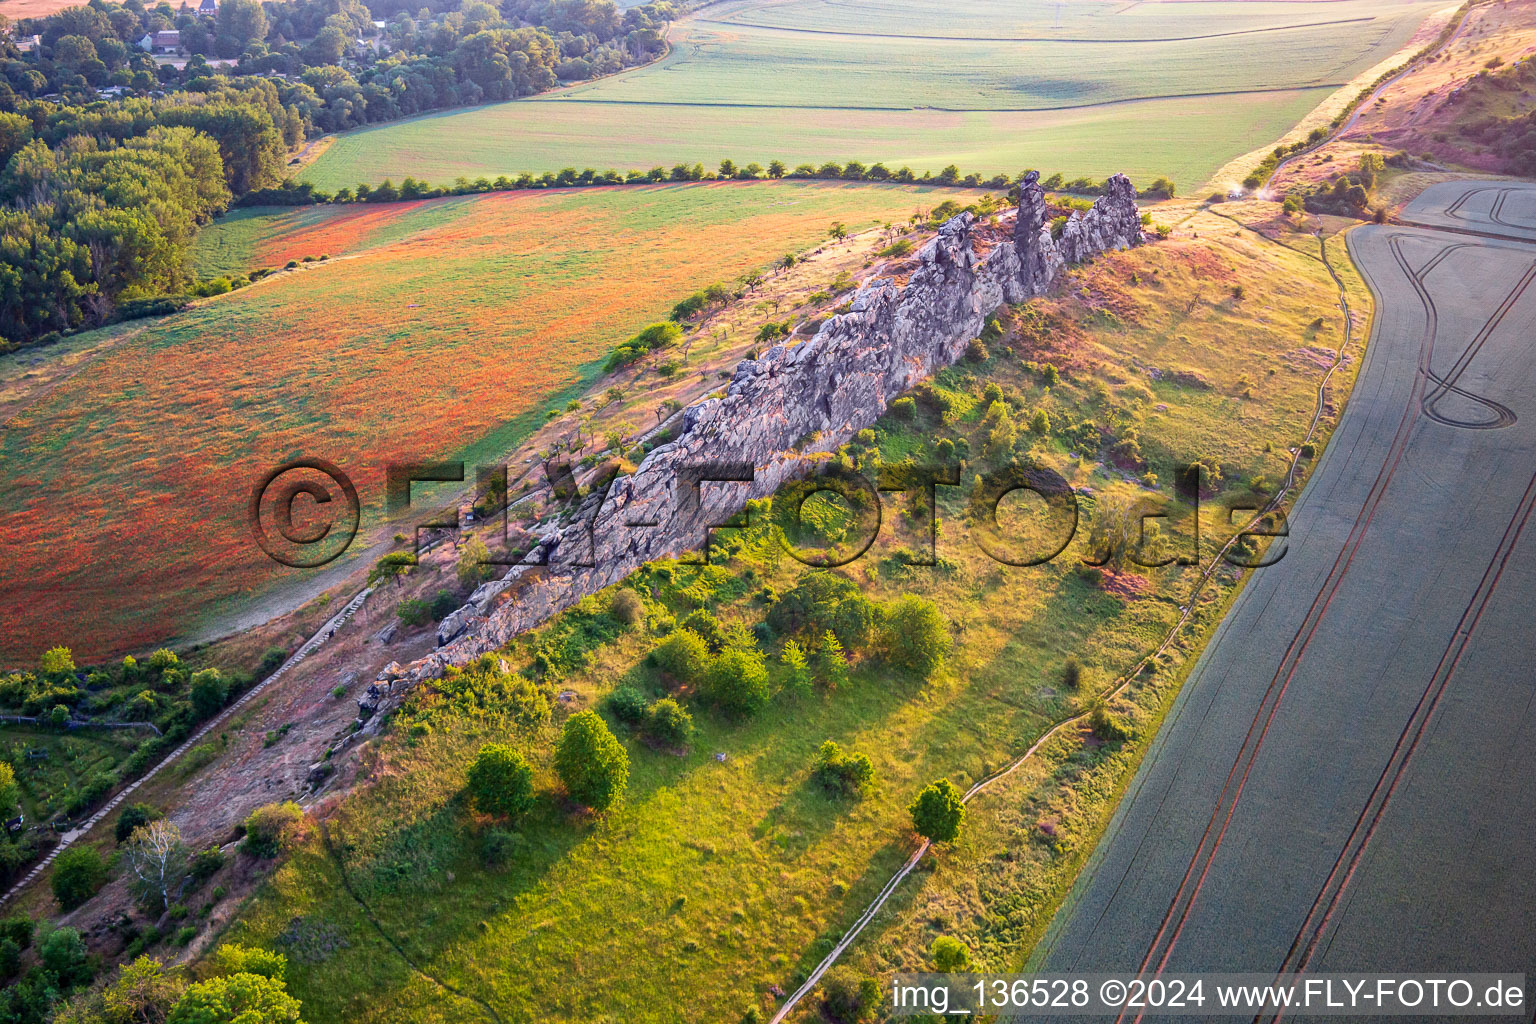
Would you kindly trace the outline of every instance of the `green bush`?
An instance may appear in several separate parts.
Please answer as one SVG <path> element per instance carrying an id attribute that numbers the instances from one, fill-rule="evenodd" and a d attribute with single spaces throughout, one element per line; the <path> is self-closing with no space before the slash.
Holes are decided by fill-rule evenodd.
<path id="1" fill-rule="evenodd" d="M 484 813 L 511 818 L 515 818 L 525 813 L 533 804 L 533 769 L 523 756 L 511 748 L 502 744 L 490 743 L 481 747 L 468 771 L 467 788 L 476 808 Z"/>
<path id="2" fill-rule="evenodd" d="M 206 719 L 218 713 L 223 707 L 229 693 L 229 685 L 216 668 L 208 668 L 192 674 L 189 693 L 190 699 L 199 719 Z"/>
<path id="3" fill-rule="evenodd" d="M 701 608 L 690 613 L 682 622 L 682 627 L 693 632 L 702 638 L 711 652 L 718 652 L 724 646 L 725 638 L 723 630 L 715 616 L 706 609 Z"/>
<path id="4" fill-rule="evenodd" d="M 878 1007 L 880 999 L 880 987 L 875 979 L 859 975 L 852 967 L 838 966 L 828 971 L 823 977 L 821 983 L 821 997 L 822 1007 L 827 1016 L 839 1024 L 853 1024 L 870 1019 Z"/>
<path id="5" fill-rule="evenodd" d="M 651 660 L 658 669 L 680 684 L 690 685 L 697 682 L 702 676 L 709 663 L 709 651 L 705 640 L 690 628 L 685 627 L 673 631 L 652 650 Z"/>
<path id="6" fill-rule="evenodd" d="M 766 707 L 770 699 L 768 675 L 762 656 L 754 650 L 731 648 L 723 652 L 711 662 L 705 673 L 701 689 L 708 699 L 729 714 L 740 717 L 752 715 Z"/>
<path id="7" fill-rule="evenodd" d="M 290 802 L 269 804 L 255 810 L 244 820 L 245 834 L 242 849 L 253 856 L 263 858 L 275 857 L 284 850 L 293 839 L 303 818 L 303 813 L 297 804 Z"/>
<path id="8" fill-rule="evenodd" d="M 935 971 L 939 973 L 963 973 L 971 970 L 972 964 L 969 949 L 959 940 L 950 936 L 940 936 L 934 940 L 930 948 L 930 955 Z"/>
<path id="9" fill-rule="evenodd" d="M 87 947 L 79 932 L 72 927 L 60 927 L 41 937 L 38 943 L 38 959 L 42 968 L 56 979 L 61 989 L 66 990 L 89 983 L 94 975 L 95 969 Z"/>
<path id="10" fill-rule="evenodd" d="M 216 949 L 211 959 L 216 974 L 225 976 L 243 973 L 256 975 L 278 981 L 285 981 L 288 958 L 282 954 L 257 947 L 249 947 L 235 943 L 225 943 Z"/>
<path id="11" fill-rule="evenodd" d="M 53 893 L 60 906 L 66 911 L 74 909 L 89 900 L 105 883 L 107 875 L 106 865 L 97 849 L 90 845 L 75 845 L 68 848 L 55 859 L 51 883 Z"/>
<path id="12" fill-rule="evenodd" d="M 935 842 L 952 842 L 958 837 L 964 816 L 964 807 L 959 790 L 946 778 L 932 783 L 922 791 L 909 807 L 914 829 L 919 834 Z"/>
<path id="13" fill-rule="evenodd" d="M 669 748 L 678 749 L 685 747 L 691 739 L 694 731 L 693 719 L 687 710 L 670 698 L 662 698 L 651 705 L 647 713 L 645 727 L 646 732 L 655 742 Z"/>
<path id="14" fill-rule="evenodd" d="M 856 795 L 865 791 L 873 780 L 874 770 L 870 760 L 866 754 L 847 754 L 835 741 L 827 740 L 819 748 L 813 771 L 813 777 L 827 790 L 845 795 Z"/>
<path id="15" fill-rule="evenodd" d="M 616 621 L 627 627 L 633 627 L 643 620 L 645 609 L 640 597 L 633 590 L 622 588 L 613 592 L 609 606 L 609 614 Z"/>
<path id="16" fill-rule="evenodd" d="M 607 810 L 621 797 L 627 785 L 629 770 L 628 755 L 601 717 L 588 709 L 572 715 L 565 724 L 555 754 L 555 769 L 573 799 L 597 811 Z"/>
<path id="17" fill-rule="evenodd" d="M 429 605 L 429 613 L 432 620 L 440 621 L 459 608 L 461 603 L 452 592 L 446 589 L 439 589 Z"/>
<path id="18" fill-rule="evenodd" d="M 166 1019 L 166 1024 L 261 1024 L 288 1024 L 300 1021 L 300 1002 L 286 993 L 283 982 L 251 973 L 239 973 L 191 984 Z"/>
<path id="19" fill-rule="evenodd" d="M 618 720 L 632 726 L 639 725 L 647 718 L 647 697 L 635 687 L 628 685 L 621 685 L 609 694 L 605 703 L 610 713 Z"/>
<path id="20" fill-rule="evenodd" d="M 426 602 L 420 599 L 411 598 L 400 601 L 396 609 L 397 616 L 404 624 L 414 627 L 424 626 L 433 620 L 431 612 Z"/>
<path id="21" fill-rule="evenodd" d="M 125 806 L 118 816 L 114 829 L 114 837 L 119 844 L 125 842 L 136 829 L 163 817 L 162 812 L 148 803 L 137 802 Z"/>
<path id="22" fill-rule="evenodd" d="M 891 602 L 885 612 L 881 633 L 881 652 L 886 661 L 895 668 L 926 678 L 932 675 L 942 663 L 951 646 L 947 621 L 932 602 L 912 594 L 906 594 Z"/>
<path id="23" fill-rule="evenodd" d="M 0 941 L 10 941 L 16 944 L 18 949 L 26 949 L 31 945 L 36 929 L 36 923 L 24 913 L 16 913 L 0 920 Z"/>
<path id="24" fill-rule="evenodd" d="M 1075 657 L 1069 657 L 1065 663 L 1063 671 L 1063 683 L 1069 688 L 1075 690 L 1081 686 L 1082 678 L 1082 666 Z"/>
<path id="25" fill-rule="evenodd" d="M 223 866 L 225 862 L 225 855 L 218 846 L 213 845 L 193 855 L 189 867 L 189 873 L 192 879 L 200 884 L 218 872 Z"/>

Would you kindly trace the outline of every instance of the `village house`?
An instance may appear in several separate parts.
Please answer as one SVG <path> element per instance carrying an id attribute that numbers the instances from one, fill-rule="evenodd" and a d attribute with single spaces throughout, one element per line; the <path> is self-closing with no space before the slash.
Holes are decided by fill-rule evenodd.
<path id="1" fill-rule="evenodd" d="M 151 33 L 147 33 L 139 40 L 138 45 L 140 49 L 153 54 L 173 54 L 179 52 L 181 44 L 180 34 L 179 30 L 161 30 Z"/>

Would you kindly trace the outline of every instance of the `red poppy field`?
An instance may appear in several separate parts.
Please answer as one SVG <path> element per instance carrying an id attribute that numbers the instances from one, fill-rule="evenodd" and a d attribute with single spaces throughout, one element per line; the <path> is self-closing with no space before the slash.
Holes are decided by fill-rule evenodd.
<path id="1" fill-rule="evenodd" d="M 478 457 L 510 451 L 551 406 L 585 389 L 609 348 L 710 280 L 727 280 L 823 239 L 832 219 L 856 230 L 932 206 L 951 194 L 909 187 L 765 182 L 492 195 L 380 207 L 287 211 L 240 221 L 261 266 L 302 255 L 331 255 L 166 319 L 112 327 L 119 339 L 15 412 L 0 435 L 0 528 L 8 553 L 0 575 L 10 626 L 0 638 L 0 663 L 25 663 L 55 643 L 69 644 L 81 659 L 102 658 L 216 630 L 223 617 L 271 597 L 274 586 L 314 578 L 270 561 L 255 544 L 245 514 L 252 486 L 270 469 L 295 457 L 320 457 L 338 465 L 357 483 L 364 526 L 353 554 L 382 516 L 384 466 L 393 461 Z"/>

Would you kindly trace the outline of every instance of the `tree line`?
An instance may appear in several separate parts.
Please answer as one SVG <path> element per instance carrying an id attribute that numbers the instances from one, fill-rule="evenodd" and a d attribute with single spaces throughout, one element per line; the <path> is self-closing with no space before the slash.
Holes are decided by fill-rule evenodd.
<path id="1" fill-rule="evenodd" d="M 888 183 L 1008 190 L 1012 199 L 1028 170 L 1015 177 L 1000 173 L 987 178 L 979 173 L 964 174 L 953 164 L 936 173 L 930 170 L 919 173 L 906 166 L 893 171 L 881 162 L 867 166 L 860 162 L 801 164 L 791 169 L 782 160 L 771 160 L 766 167 L 754 161 L 743 165 L 726 158 L 712 171 L 699 162 L 624 171 L 566 168 L 556 172 L 528 173 L 471 179 L 463 176 L 443 187 L 406 175 L 398 186 L 387 178 L 376 186 L 365 182 L 328 193 L 306 182 L 285 181 L 278 186 L 247 194 L 240 205 L 306 205 L 315 203 L 394 202 L 501 191 L 709 181 L 800 180 L 827 180 Z M 1106 193 L 1108 182 L 1085 177 L 1068 180 L 1059 172 L 1040 181 L 1046 190 L 1094 197 Z M 1174 198 L 1176 185 L 1164 176 L 1137 193 L 1142 198 L 1154 200 Z"/>

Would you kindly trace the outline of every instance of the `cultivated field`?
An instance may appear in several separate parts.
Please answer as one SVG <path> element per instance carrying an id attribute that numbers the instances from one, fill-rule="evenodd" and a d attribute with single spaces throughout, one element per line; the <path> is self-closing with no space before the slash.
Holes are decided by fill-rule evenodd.
<path id="1" fill-rule="evenodd" d="M 1437 4 L 1349 0 L 1326 4 L 1210 2 L 1119 4 L 983 3 L 961 11 L 931 3 L 849 5 L 810 0 L 775 5 L 736 0 L 674 25 L 671 52 L 655 65 L 522 101 L 386 125 L 343 136 L 302 174 L 326 189 L 409 174 L 432 181 L 580 166 L 646 167 L 679 162 L 857 159 L 936 171 L 949 163 L 988 175 L 1033 166 L 1074 176 L 1124 170 L 1141 181 L 1164 173 L 1188 189 L 1230 158 L 1279 137 L 1336 87 L 1399 49 Z M 871 24 L 900 25 L 900 33 L 871 34 Z"/>
<path id="2" fill-rule="evenodd" d="M 1039 968 L 1053 972 L 1124 969 L 1150 961 L 1171 972 L 1234 969 L 1281 973 L 1367 970 L 1386 964 L 1534 962 L 1536 935 L 1527 923 L 1536 894 L 1531 873 L 1512 869 L 1536 839 L 1528 808 L 1536 776 L 1526 751 L 1535 726 L 1528 671 L 1533 560 L 1529 522 L 1536 508 L 1531 333 L 1536 317 L 1530 291 L 1536 232 L 1536 188 L 1471 182 L 1436 185 L 1404 212 L 1439 229 L 1366 225 L 1350 236 L 1350 252 L 1379 300 L 1369 355 L 1347 412 L 1293 515 L 1288 557 L 1249 585 L 1191 678 L 1073 904 L 1057 924 Z M 1458 229 L 1507 236 L 1494 241 Z"/>
<path id="3" fill-rule="evenodd" d="M 1194 571 L 1177 566 L 1105 580 L 1077 568 L 1095 507 L 1110 495 L 1166 501 L 1172 465 L 1198 456 L 1221 466 L 1227 480 L 1205 510 L 1201 556 L 1231 536 L 1227 507 L 1251 505 L 1276 486 L 1311 423 L 1317 387 L 1344 335 L 1336 292 L 1312 236 L 1257 204 L 1235 208 L 1274 240 L 1215 213 L 1176 208 L 1173 239 L 1147 249 L 1111 255 L 1078 271 L 1063 295 L 1028 310 L 982 360 L 941 372 L 932 387 L 949 412 L 892 413 L 848 452 L 862 464 L 926 458 L 963 438 L 975 468 L 986 462 L 996 420 L 985 389 L 997 387 L 1020 430 L 1013 444 L 1085 489 L 1084 531 L 1061 560 L 1012 570 L 986 559 L 969 540 L 963 492 L 941 487 L 939 567 L 907 566 L 915 540 L 901 500 L 887 507 L 885 538 L 843 573 L 876 600 L 913 592 L 932 599 L 951 622 L 956 645 L 946 668 L 927 684 L 862 657 L 847 684 L 799 699 L 779 694 L 766 712 L 743 724 L 695 706 L 700 731 L 684 756 L 650 745 L 616 723 L 632 761 L 627 801 L 598 820 L 549 795 L 551 730 L 520 727 L 492 708 L 432 696 L 408 703 L 364 762 L 357 792 L 327 809 L 327 836 L 313 833 L 226 934 L 232 939 L 291 951 L 290 984 L 310 1021 L 616 1020 L 716 1021 L 772 1012 L 772 986 L 788 991 L 814 966 L 914 848 L 905 806 L 920 786 L 941 775 L 964 787 L 1018 756 L 1044 730 L 1153 649 L 1191 601 Z M 1016 967 L 1103 826 L 1127 767 L 1152 735 L 1180 675 L 1182 658 L 1218 621 L 1240 578 L 1229 570 L 1195 600 L 1193 627 L 1114 707 L 1136 734 L 1128 743 L 1068 730 L 1023 771 L 972 804 L 966 837 L 925 861 L 846 957 L 863 974 L 923 968 L 936 935 L 958 936 L 987 970 Z M 722 537 L 731 561 L 712 570 L 647 570 L 635 587 L 648 613 L 637 626 L 618 628 L 600 597 L 507 648 L 509 663 L 526 671 L 536 649 L 571 655 L 548 681 L 566 695 L 556 711 L 599 706 L 618 683 L 658 693 L 666 682 L 643 657 L 658 638 L 644 623 L 708 607 L 725 623 L 751 627 L 806 571 L 759 531 Z M 487 864 L 481 845 L 490 825 L 462 801 L 465 759 L 489 739 L 516 744 L 537 766 L 541 796 L 504 860 Z M 817 745 L 829 738 L 872 759 L 877 784 L 862 800 L 826 795 L 808 775 Z M 1138 438 L 1145 478 L 1097 457 L 1102 430 Z M 1076 692 L 1063 681 L 1067 656 L 1083 661 L 1086 680 Z M 1359 360 L 1356 347 L 1333 379 L 1345 389 Z M 773 657 L 780 639 L 757 630 L 755 643 Z M 1060 367 L 1063 379 L 1051 386 L 1039 363 Z M 1334 403 L 1322 414 L 1322 439 L 1338 411 Z M 796 1019 L 819 1019 L 812 999 Z"/>
<path id="4" fill-rule="evenodd" d="M 43 17 L 68 7 L 79 5 L 79 0 L 0 0 L 0 14 L 14 21 L 23 18 Z"/>
<path id="5" fill-rule="evenodd" d="M 365 531 L 381 511 L 383 466 L 392 460 L 497 457 L 517 446 L 551 405 L 580 393 L 612 346 L 710 280 L 726 280 L 822 241 L 833 219 L 857 231 L 965 193 L 890 186 L 767 183 L 629 188 L 581 192 L 501 194 L 428 203 L 246 215 L 209 231 L 198 257 L 228 268 L 277 265 L 302 255 L 330 256 L 162 320 L 131 323 L 3 359 L 5 430 L 0 440 L 0 528 L 8 542 L 0 581 L 11 615 L 0 650 L 6 662 L 31 662 L 39 651 L 63 641 L 83 660 L 188 635 L 212 608 L 226 612 L 299 570 L 280 571 L 256 549 L 244 518 L 249 491 L 265 471 L 298 455 L 326 457 L 353 477 L 362 495 Z"/>

